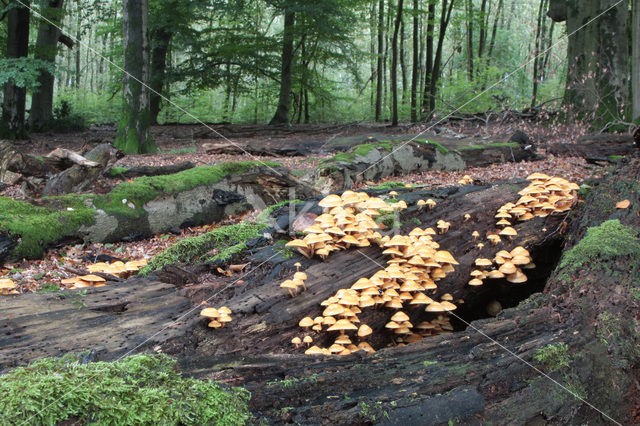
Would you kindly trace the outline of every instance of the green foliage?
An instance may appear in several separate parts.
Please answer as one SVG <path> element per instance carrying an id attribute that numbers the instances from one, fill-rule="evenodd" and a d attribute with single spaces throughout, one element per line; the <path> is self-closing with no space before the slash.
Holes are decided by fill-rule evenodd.
<path id="1" fill-rule="evenodd" d="M 30 90 L 38 87 L 37 79 L 41 71 L 46 71 L 53 74 L 55 73 L 55 66 L 46 61 L 29 57 L 24 57 L 20 58 L 0 58 L 0 87 L 9 82 L 13 82 L 16 86 L 25 88 Z"/>
<path id="2" fill-rule="evenodd" d="M 265 223 L 258 223 L 244 222 L 238 224 L 220 227 L 204 234 L 199 236 L 184 239 L 170 247 L 166 250 L 152 258 L 146 266 L 140 270 L 140 274 L 144 275 L 172 264 L 192 262 L 214 249 L 218 249 L 218 254 L 208 259 L 208 261 L 213 261 L 218 260 L 223 261 L 240 252 L 247 247 L 243 243 L 252 238 L 258 237 L 261 231 L 268 227 Z"/>
<path id="3" fill-rule="evenodd" d="M 375 141 L 377 142 L 359 144 L 345 152 L 339 152 L 331 158 L 325 160 L 321 163 L 324 164 L 339 162 L 352 163 L 356 158 L 356 156 L 361 156 L 363 157 L 369 154 L 372 150 L 376 149 L 380 151 L 385 151 L 390 152 L 397 143 L 392 141 Z"/>
<path id="4" fill-rule="evenodd" d="M 622 225 L 617 219 L 607 221 L 596 227 L 588 228 L 585 236 L 580 242 L 565 253 L 562 258 L 557 270 L 563 270 L 561 278 L 567 281 L 569 274 L 576 271 L 588 262 L 598 262 L 603 264 L 615 258 L 626 256 L 636 259 L 640 257 L 640 243 L 638 240 L 638 232 L 633 228 Z"/>
<path id="5" fill-rule="evenodd" d="M 250 417 L 247 405 L 250 395 L 242 388 L 224 388 L 211 381 L 201 381 L 184 377 L 177 371 L 176 361 L 164 355 L 133 355 L 113 363 L 103 362 L 81 363 L 82 356 L 70 354 L 60 358 L 47 358 L 39 360 L 26 367 L 20 367 L 0 377 L 0 407 L 4 419 L 2 424 L 31 424 L 54 425 L 67 420 L 77 424 L 196 425 L 200 424 L 239 425 L 246 424 Z"/>
<path id="6" fill-rule="evenodd" d="M 129 169 L 124 167 L 114 166 L 109 171 L 109 176 L 113 177 L 117 177 L 126 173 Z"/>
<path id="7" fill-rule="evenodd" d="M 84 115 L 75 112 L 70 104 L 67 100 L 63 99 L 53 109 L 53 120 L 46 127 L 51 130 L 56 131 L 63 132 L 80 131 L 86 129 L 88 126 Z"/>
<path id="8" fill-rule="evenodd" d="M 165 154 L 181 154 L 192 153 L 197 152 L 197 148 L 193 147 L 195 148 L 183 148 L 166 151 Z"/>
<path id="9" fill-rule="evenodd" d="M 388 412 L 384 409 L 382 401 L 376 401 L 371 404 L 369 404 L 363 401 L 360 405 L 360 415 L 364 418 L 374 423 L 377 419 L 382 421 L 386 420 L 389 421 L 390 419 Z"/>
<path id="10" fill-rule="evenodd" d="M 555 344 L 548 344 L 545 348 L 537 348 L 534 358 L 543 365 L 547 372 L 555 371 L 564 367 L 568 367 L 571 359 L 568 353 L 568 346 L 564 343 Z"/>
<path id="11" fill-rule="evenodd" d="M 626 157 L 622 155 L 611 155 L 608 157 L 608 161 L 612 163 L 615 163 L 620 160 Z"/>
<path id="12" fill-rule="evenodd" d="M 44 198 L 53 202 L 46 207 L 38 207 L 27 202 L 15 200 L 5 197 L 0 197 L 0 230 L 7 233 L 14 238 L 20 240 L 13 254 L 18 257 L 35 258 L 40 256 L 44 247 L 55 242 L 65 235 L 73 231 L 82 225 L 88 225 L 94 222 L 93 211 L 83 202 L 84 196 L 72 195 Z"/>

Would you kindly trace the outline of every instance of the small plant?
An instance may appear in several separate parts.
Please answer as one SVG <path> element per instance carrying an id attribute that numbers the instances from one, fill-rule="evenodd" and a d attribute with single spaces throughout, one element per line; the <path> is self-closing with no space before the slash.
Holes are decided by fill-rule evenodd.
<path id="1" fill-rule="evenodd" d="M 378 419 L 383 418 L 386 420 L 390 419 L 388 412 L 384 410 L 382 401 L 375 401 L 370 405 L 365 402 L 361 402 L 360 407 L 361 408 L 360 415 L 366 419 L 371 420 L 369 421 L 374 422 Z"/>
<path id="2" fill-rule="evenodd" d="M 568 351 L 568 346 L 564 343 L 559 343 L 555 345 L 551 344 L 547 345 L 546 347 L 537 349 L 534 358 L 544 366 L 549 371 L 555 371 L 561 368 L 569 366 L 570 358 Z"/>

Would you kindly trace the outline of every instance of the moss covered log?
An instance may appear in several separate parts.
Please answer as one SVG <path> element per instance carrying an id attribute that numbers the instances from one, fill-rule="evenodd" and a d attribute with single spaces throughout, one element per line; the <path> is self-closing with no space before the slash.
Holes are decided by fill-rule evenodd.
<path id="1" fill-rule="evenodd" d="M 533 148 L 512 142 L 497 142 L 487 144 L 448 148 L 443 144 L 429 140 L 417 139 L 412 141 L 377 141 L 363 143 L 324 161 L 316 172 L 315 179 L 316 184 L 321 190 L 334 191 L 350 188 L 354 184 L 369 180 L 378 180 L 391 176 L 397 176 L 430 170 L 462 170 L 469 167 L 484 167 L 495 163 L 529 161 L 540 159 Z"/>
<path id="2" fill-rule="evenodd" d="M 39 257 L 46 248 L 63 241 L 76 240 L 95 242 L 114 242 L 131 235 L 140 236 L 150 235 L 189 225 L 209 223 L 235 213 L 253 208 L 263 208 L 275 201 L 281 201 L 287 198 L 290 189 L 300 185 L 283 169 L 274 163 L 238 162 L 193 168 L 176 174 L 151 177 L 143 177 L 119 184 L 105 195 L 79 194 L 42 198 L 37 205 L 0 196 L 0 233 L 16 241 L 17 245 L 8 256 L 13 259 Z M 300 187 L 300 193 L 309 190 Z"/>

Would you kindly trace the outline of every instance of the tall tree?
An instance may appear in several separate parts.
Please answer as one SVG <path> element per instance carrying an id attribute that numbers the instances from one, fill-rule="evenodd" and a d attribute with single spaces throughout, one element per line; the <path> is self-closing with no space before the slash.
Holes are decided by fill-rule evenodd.
<path id="1" fill-rule="evenodd" d="M 41 11 L 42 15 L 46 18 L 41 21 L 38 32 L 34 55 L 35 58 L 54 64 L 57 55 L 58 45 L 62 35 L 58 27 L 64 15 L 63 0 L 49 0 Z M 55 79 L 53 74 L 47 70 L 43 69 L 38 77 L 38 86 L 32 96 L 32 100 L 29 118 L 29 123 L 32 130 L 41 130 L 47 126 L 52 120 L 54 85 Z M 64 38 L 61 40 L 66 41 L 67 46 L 73 47 L 73 41 Z M 51 24 L 47 21 L 50 21 L 56 25 Z"/>
<path id="2" fill-rule="evenodd" d="M 292 81 L 292 69 L 294 54 L 293 46 L 294 39 L 295 13 L 290 4 L 286 2 L 284 10 L 284 25 L 282 45 L 281 79 L 279 101 L 274 117 L 270 121 L 270 125 L 290 124 L 291 95 Z"/>
<path id="3" fill-rule="evenodd" d="M 413 25 L 412 32 L 413 30 L 412 51 L 412 60 L 411 93 L 411 121 L 415 123 L 418 119 L 417 110 L 417 95 L 419 79 L 418 73 L 420 60 L 419 55 L 419 0 L 413 0 Z"/>
<path id="4" fill-rule="evenodd" d="M 398 114 L 398 89 L 397 78 L 398 56 L 398 36 L 402 19 L 403 5 L 403 0 L 398 0 L 397 12 L 392 41 L 392 54 L 391 77 L 392 110 L 392 126 L 397 126 L 399 121 Z"/>
<path id="5" fill-rule="evenodd" d="M 536 34 L 534 44 L 535 44 L 533 54 L 534 54 L 533 75 L 532 79 L 533 87 L 532 91 L 531 108 L 535 106 L 537 100 L 537 96 L 540 76 L 540 65 L 543 61 L 543 59 L 539 57 L 539 52 L 543 49 L 544 43 L 544 12 L 546 4 L 546 0 L 540 0 L 539 8 L 537 17 Z"/>
<path id="6" fill-rule="evenodd" d="M 633 120 L 640 120 L 640 0 L 633 0 L 633 11 L 632 26 L 633 30 L 632 39 L 632 86 Z"/>
<path id="7" fill-rule="evenodd" d="M 18 85 L 14 77 L 4 84 L 4 92 L 2 108 L 2 120 L 0 123 L 0 137 L 11 139 L 18 139 L 26 136 L 25 119 L 26 87 Z M 26 58 L 28 55 L 30 13 L 28 8 L 30 3 L 29 0 L 22 0 L 22 4 L 13 1 L 8 5 L 7 20 L 7 43 L 6 58 L 11 59 Z"/>
<path id="8" fill-rule="evenodd" d="M 377 46 L 377 84 L 376 93 L 375 116 L 375 121 L 381 121 L 383 95 L 384 71 L 383 73 L 384 55 L 384 8 L 385 4 L 384 0 L 380 0 L 378 10 Z"/>
<path id="9" fill-rule="evenodd" d="M 473 81 L 474 71 L 474 56 L 473 41 L 474 19 L 474 15 L 473 0 L 465 0 L 466 22 L 466 48 L 467 70 L 468 77 L 469 81 Z"/>
<path id="10" fill-rule="evenodd" d="M 116 147 L 129 154 L 157 152 L 157 148 L 151 137 L 149 130 L 150 122 L 148 82 L 149 84 L 149 54 L 148 31 L 148 0 L 123 0 L 123 22 L 124 78 L 124 106 L 115 142 Z"/>
<path id="11" fill-rule="evenodd" d="M 555 21 L 566 21 L 569 35 L 567 53 L 567 83 L 563 102 L 568 110 L 569 117 L 586 119 L 595 126 L 599 126 L 624 119 L 625 111 L 629 105 L 629 23 L 628 2 L 615 0 L 550 0 L 548 16 Z"/>

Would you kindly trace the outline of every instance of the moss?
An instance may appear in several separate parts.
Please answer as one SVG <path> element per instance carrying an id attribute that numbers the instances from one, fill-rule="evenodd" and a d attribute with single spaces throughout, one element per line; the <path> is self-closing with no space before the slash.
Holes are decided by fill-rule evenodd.
<path id="1" fill-rule="evenodd" d="M 401 182 L 389 181 L 388 182 L 384 182 L 378 185 L 369 187 L 369 189 L 386 189 L 403 188 L 405 187 L 405 183 Z"/>
<path id="2" fill-rule="evenodd" d="M 638 233 L 635 229 L 622 225 L 617 219 L 607 221 L 596 227 L 588 228 L 585 237 L 576 245 L 564 254 L 558 267 L 558 270 L 563 270 L 559 278 L 567 282 L 570 274 L 576 271 L 588 262 L 596 262 L 604 263 L 615 258 L 623 256 L 629 256 L 636 259 L 640 256 L 640 243 L 638 240 Z"/>
<path id="3" fill-rule="evenodd" d="M 221 227 L 199 236 L 184 239 L 170 247 L 168 249 L 152 258 L 148 265 L 141 269 L 140 273 L 144 275 L 172 264 L 192 262 L 206 254 L 208 252 L 215 249 L 220 252 L 216 255 L 207 259 L 223 261 L 240 252 L 247 247 L 243 243 L 252 238 L 258 237 L 261 231 L 268 226 L 262 223 L 255 223 L 245 222 L 237 224 Z"/>
<path id="4" fill-rule="evenodd" d="M 363 157 L 369 154 L 372 150 L 376 149 L 380 151 L 392 151 L 394 147 L 398 142 L 390 141 L 378 141 L 370 143 L 365 143 L 357 145 L 346 152 L 341 152 L 328 159 L 324 160 L 321 164 L 325 164 L 339 162 L 352 163 L 356 158 L 356 156 L 361 156 Z"/>
<path id="5" fill-rule="evenodd" d="M 449 150 L 439 143 L 438 142 L 421 139 L 416 139 L 415 141 L 417 142 L 426 144 L 434 146 L 442 155 L 445 155 L 449 153 Z"/>
<path id="6" fill-rule="evenodd" d="M 16 240 L 20 240 L 14 251 L 15 257 L 38 258 L 47 245 L 52 244 L 81 226 L 94 223 L 94 211 L 84 203 L 85 196 L 72 194 L 53 198 L 45 196 L 44 200 L 51 201 L 45 208 L 33 205 L 27 202 L 14 200 L 6 197 L 0 197 L 0 230 L 6 233 Z"/>
<path id="7" fill-rule="evenodd" d="M 493 143 L 485 145 L 477 145 L 465 146 L 458 149 L 458 151 L 473 150 L 508 147 L 509 148 L 518 148 L 519 144 L 515 142 L 503 142 L 501 143 Z"/>
<path id="8" fill-rule="evenodd" d="M 204 381 L 183 377 L 176 367 L 176 361 L 165 355 L 133 355 L 116 362 L 85 362 L 86 355 L 67 355 L 61 358 L 46 358 L 35 362 L 27 367 L 18 368 L 0 378 L 0 408 L 3 414 L 3 424 L 31 424 L 54 425 L 62 422 L 72 424 L 140 424 L 186 425 L 207 424 L 238 425 L 246 424 L 251 416 L 246 406 L 251 394 L 242 388 L 226 388 L 212 381 Z"/>
<path id="9" fill-rule="evenodd" d="M 624 158 L 626 158 L 622 155 L 611 155 L 608 157 L 608 161 L 612 163 L 614 163 Z"/>
<path id="10" fill-rule="evenodd" d="M 115 166 L 116 167 L 112 167 L 109 171 L 109 175 L 112 177 L 117 177 L 125 173 L 129 170 L 128 168 Z"/>
<path id="11" fill-rule="evenodd" d="M 229 162 L 211 166 L 205 166 L 189 169 L 175 174 L 150 177 L 146 176 L 137 178 L 129 182 L 124 182 L 118 185 L 105 195 L 99 195 L 95 197 L 94 202 L 95 206 L 111 214 L 118 216 L 133 218 L 141 217 L 144 213 L 142 207 L 145 203 L 165 194 L 169 195 L 192 189 L 200 185 L 217 183 L 229 175 L 240 174 L 254 167 L 264 164 L 276 168 L 278 164 L 270 162 L 264 163 L 252 161 L 245 162 Z M 133 210 L 121 201 L 125 199 L 137 207 Z"/>
<path id="12" fill-rule="evenodd" d="M 569 366 L 570 358 L 568 351 L 568 346 L 564 343 L 559 343 L 555 345 L 551 343 L 543 348 L 538 348 L 533 357 L 539 362 L 540 362 L 547 372 L 555 371 Z"/>

